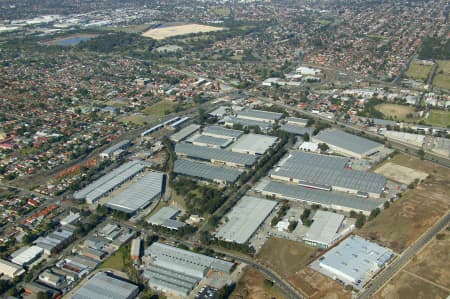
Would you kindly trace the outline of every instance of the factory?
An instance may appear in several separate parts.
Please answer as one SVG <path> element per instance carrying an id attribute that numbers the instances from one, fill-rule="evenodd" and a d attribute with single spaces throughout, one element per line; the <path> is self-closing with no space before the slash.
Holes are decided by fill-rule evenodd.
<path id="1" fill-rule="evenodd" d="M 213 148 L 225 148 L 230 145 L 233 141 L 229 139 L 225 138 L 221 138 L 203 135 L 199 134 L 195 134 L 187 139 L 186 142 L 194 145 Z"/>
<path id="2" fill-rule="evenodd" d="M 225 217 L 223 218 L 228 220 L 221 226 L 216 234 L 217 238 L 230 242 L 234 242 L 242 244 L 246 243 L 253 235 L 273 210 L 278 202 L 270 200 L 247 196 L 243 196 L 239 201 Z"/>
<path id="3" fill-rule="evenodd" d="M 50 255 L 55 253 L 59 251 L 71 242 L 74 238 L 74 232 L 63 227 L 62 229 L 56 230 L 45 237 L 40 237 L 33 242 L 36 246 L 42 249 L 46 255 Z"/>
<path id="4" fill-rule="evenodd" d="M 239 119 L 243 119 L 253 121 L 265 122 L 272 123 L 272 124 L 278 121 L 283 117 L 283 113 L 272 112 L 260 110 L 256 110 L 252 109 L 253 110 L 245 110 L 237 112 L 237 113 L 236 117 Z"/>
<path id="5" fill-rule="evenodd" d="M 386 178 L 377 174 L 361 171 L 348 169 L 349 160 L 345 158 L 315 154 L 299 151 L 290 151 L 270 173 L 270 177 L 273 179 L 297 184 L 306 187 L 320 190 L 345 192 L 358 195 L 356 196 L 367 197 L 380 198 L 386 184 Z"/>
<path id="6" fill-rule="evenodd" d="M 234 152 L 253 155 L 262 155 L 271 148 L 278 142 L 278 138 L 276 137 L 264 135 L 256 134 L 246 134 L 239 138 L 230 148 L 231 151 Z"/>
<path id="7" fill-rule="evenodd" d="M 312 137 L 312 141 L 318 143 L 323 143 L 327 144 L 332 151 L 336 152 L 345 156 L 361 159 L 368 157 L 380 151 L 384 148 L 384 145 L 352 134 L 347 133 L 343 131 L 334 129 L 330 129 L 322 131 L 317 135 Z"/>
<path id="8" fill-rule="evenodd" d="M 127 181 L 131 179 L 136 175 L 144 170 L 146 166 L 138 161 L 131 161 L 124 164 L 105 175 L 101 177 L 95 181 L 91 183 L 82 189 L 74 193 L 73 197 L 76 199 L 81 200 L 81 199 L 86 200 L 87 203 L 92 204 L 96 203 L 99 199 L 107 195 L 115 189 Z"/>
<path id="9" fill-rule="evenodd" d="M 333 244 L 343 235 L 338 233 L 342 226 L 345 216 L 327 211 L 317 210 L 312 218 L 313 222 L 305 236 L 303 237 L 303 241 L 308 244 L 314 246 L 322 248 L 328 248 Z"/>
<path id="10" fill-rule="evenodd" d="M 245 128 L 255 127 L 259 127 L 261 131 L 266 132 L 267 132 L 272 128 L 273 124 L 270 122 L 253 120 L 244 118 L 232 117 L 226 117 L 220 122 L 224 123 L 224 125 L 232 127 L 235 125 L 239 125 Z"/>
<path id="11" fill-rule="evenodd" d="M 72 298 L 73 299 L 97 299 L 101 298 L 116 299 L 133 299 L 138 295 L 139 291 L 139 287 L 131 283 L 115 277 L 107 273 L 103 272 L 97 273 L 76 291 Z"/>
<path id="12" fill-rule="evenodd" d="M 176 230 L 186 225 L 184 224 L 186 223 L 176 220 L 176 217 L 182 212 L 178 209 L 173 207 L 163 207 L 153 215 L 147 220 L 148 223 L 152 225 L 161 226 L 172 230 Z"/>
<path id="13" fill-rule="evenodd" d="M 321 257 L 310 265 L 311 268 L 344 284 L 353 286 L 357 289 L 362 289 L 367 282 L 382 269 L 393 258 L 393 253 L 388 249 L 366 240 L 358 236 L 352 235 L 343 241 L 337 246 L 327 252 Z"/>
<path id="14" fill-rule="evenodd" d="M 18 277 L 25 273 L 25 270 L 20 266 L 14 263 L 1 259 L 0 260 L 0 274 L 3 275 L 4 275 L 12 279 L 16 277 Z"/>
<path id="15" fill-rule="evenodd" d="M 177 132 L 173 134 L 168 138 L 174 142 L 180 142 L 187 138 L 196 132 L 200 129 L 200 125 L 195 124 L 191 124 L 189 125 Z"/>
<path id="16" fill-rule="evenodd" d="M 105 205 L 106 207 L 130 214 L 134 214 L 148 206 L 153 200 L 162 195 L 163 191 L 165 175 L 160 172 L 153 171 L 145 174 L 130 185 L 125 189 L 110 199 Z"/>
<path id="17" fill-rule="evenodd" d="M 26 246 L 24 247 L 23 247 L 11 254 L 11 261 L 16 264 L 21 266 L 25 266 L 25 267 L 30 265 L 42 256 L 44 251 L 43 249 L 37 246 Z"/>
<path id="18" fill-rule="evenodd" d="M 142 243 L 142 239 L 140 237 L 132 240 L 131 244 L 130 253 L 130 258 L 133 262 L 134 261 L 138 260 L 141 256 Z"/>
<path id="19" fill-rule="evenodd" d="M 212 137 L 228 139 L 235 141 L 244 134 L 244 132 L 239 130 L 235 130 L 221 127 L 219 126 L 209 126 L 205 128 L 204 128 L 202 132 L 203 135 Z"/>
<path id="20" fill-rule="evenodd" d="M 199 162 L 183 159 L 177 159 L 174 164 L 174 173 L 193 177 L 207 181 L 212 181 L 223 185 L 234 183 L 239 177 L 242 173 L 242 171 L 238 169 L 234 169 L 216 166 L 210 164 Z"/>
<path id="21" fill-rule="evenodd" d="M 205 278 L 209 271 L 216 271 L 229 274 L 233 267 L 233 263 L 181 249 L 157 242 L 145 249 L 145 257 L 151 260 L 143 275 L 147 279 L 150 287 L 160 291 L 173 293 L 179 296 L 187 296 L 202 279 Z"/>
<path id="22" fill-rule="evenodd" d="M 108 148 L 100 153 L 100 157 L 105 160 L 108 159 L 120 157 L 124 152 L 124 150 L 130 146 L 131 144 L 130 140 L 124 140 Z"/>

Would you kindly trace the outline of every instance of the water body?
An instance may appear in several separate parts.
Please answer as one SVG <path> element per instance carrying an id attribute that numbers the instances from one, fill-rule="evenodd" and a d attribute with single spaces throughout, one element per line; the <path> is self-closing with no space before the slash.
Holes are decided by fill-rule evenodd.
<path id="1" fill-rule="evenodd" d="M 65 38 L 57 41 L 56 44 L 56 45 L 63 46 L 72 46 L 77 44 L 83 41 L 85 41 L 89 40 L 93 38 L 93 36 L 74 36 L 76 37 Z"/>

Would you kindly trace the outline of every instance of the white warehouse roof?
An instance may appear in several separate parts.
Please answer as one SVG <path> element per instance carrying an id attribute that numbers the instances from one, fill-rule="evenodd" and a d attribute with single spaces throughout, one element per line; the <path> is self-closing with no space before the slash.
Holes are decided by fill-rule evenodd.
<path id="1" fill-rule="evenodd" d="M 251 154 L 257 154 L 262 155 L 271 147 L 277 142 L 278 138 L 276 137 L 258 134 L 246 134 L 239 138 L 231 147 L 231 151 L 236 152 Z"/>
<path id="2" fill-rule="evenodd" d="M 317 210 L 313 218 L 313 222 L 305 236 L 303 238 L 305 241 L 315 243 L 323 247 L 327 247 L 334 243 L 338 235 L 338 231 L 340 228 L 344 219 L 343 215 L 338 214 L 326 211 Z"/>
<path id="3" fill-rule="evenodd" d="M 2 274 L 8 277 L 13 278 L 22 275 L 25 271 L 22 267 L 18 265 L 2 259 L 0 259 L 0 274 Z"/>
<path id="4" fill-rule="evenodd" d="M 43 254 L 43 249 L 37 246 L 32 246 L 30 247 L 24 249 L 26 250 L 20 250 L 20 252 L 16 252 L 12 254 L 13 257 L 11 261 L 14 263 L 22 266 L 27 264 L 34 260 L 38 256 Z M 19 254 L 14 254 L 17 253 Z"/>

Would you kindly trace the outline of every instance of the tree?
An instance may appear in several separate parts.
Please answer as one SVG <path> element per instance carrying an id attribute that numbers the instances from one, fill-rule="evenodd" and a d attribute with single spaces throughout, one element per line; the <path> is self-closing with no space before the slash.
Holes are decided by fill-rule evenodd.
<path id="1" fill-rule="evenodd" d="M 359 214 L 359 215 L 355 224 L 356 227 L 359 228 L 360 228 L 365 224 L 366 220 L 366 216 L 363 214 Z"/>
<path id="2" fill-rule="evenodd" d="M 384 209 L 386 209 L 390 207 L 390 205 L 389 201 L 386 201 L 383 206 L 384 206 Z"/>
<path id="3" fill-rule="evenodd" d="M 417 152 L 417 153 L 421 160 L 424 160 L 425 154 L 424 150 L 423 149 L 419 149 Z"/>
<path id="4" fill-rule="evenodd" d="M 329 148 L 329 146 L 325 143 L 319 143 L 318 147 L 322 152 L 326 152 Z"/>
<path id="5" fill-rule="evenodd" d="M 308 133 L 305 133 L 303 137 L 303 140 L 306 142 L 310 141 L 310 137 Z"/>

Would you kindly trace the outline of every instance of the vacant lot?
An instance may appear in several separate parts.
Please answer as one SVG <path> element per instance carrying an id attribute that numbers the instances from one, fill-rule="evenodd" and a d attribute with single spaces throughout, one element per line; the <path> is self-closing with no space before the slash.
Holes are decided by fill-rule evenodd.
<path id="1" fill-rule="evenodd" d="M 248 267 L 245 272 L 243 276 L 237 285 L 236 288 L 229 298 L 234 299 L 272 299 L 270 298 L 282 299 L 286 298 L 283 294 L 281 290 L 276 286 L 271 286 L 269 283 L 265 282 L 265 277 L 259 272 L 253 268 Z"/>
<path id="2" fill-rule="evenodd" d="M 157 40 L 161 40 L 170 37 L 190 34 L 193 33 L 203 33 L 215 31 L 219 31 L 224 30 L 224 28 L 204 25 L 196 24 L 186 24 L 188 25 L 183 25 L 164 27 L 157 28 L 148 30 L 141 35 L 145 37 L 150 37 Z"/>
<path id="3" fill-rule="evenodd" d="M 425 120 L 427 124 L 434 126 L 447 128 L 450 124 L 450 113 L 449 111 L 435 110 L 431 110 L 427 119 Z M 450 77 L 447 79 L 450 80 Z"/>
<path id="4" fill-rule="evenodd" d="M 170 113 L 174 107 L 175 107 L 176 103 L 166 100 L 163 100 L 150 106 L 144 109 L 143 112 L 146 115 L 150 115 L 157 118 L 160 118 Z"/>
<path id="5" fill-rule="evenodd" d="M 406 71 L 406 76 L 411 79 L 418 80 L 426 81 L 433 67 L 432 65 L 427 65 L 421 64 L 415 61 L 411 63 L 407 72 Z"/>
<path id="6" fill-rule="evenodd" d="M 349 291 L 345 290 L 344 286 L 333 280 L 309 268 L 305 268 L 292 276 L 287 280 L 306 297 L 310 299 L 348 299 L 351 297 L 351 293 Z"/>
<path id="7" fill-rule="evenodd" d="M 444 89 L 450 90 L 450 60 L 439 60 L 437 61 L 438 65 L 438 68 L 435 75 L 433 79 L 433 85 L 436 87 Z"/>
<path id="8" fill-rule="evenodd" d="M 146 116 L 142 115 L 132 114 L 134 115 L 129 115 L 121 118 L 120 121 L 120 122 L 125 123 L 132 123 L 138 125 L 144 125 L 145 119 L 144 121 L 145 117 Z"/>
<path id="9" fill-rule="evenodd" d="M 112 255 L 106 259 L 104 261 L 99 267 L 101 269 L 105 268 L 114 269 L 120 271 L 125 271 L 128 266 L 129 268 L 130 264 L 130 258 L 129 254 L 130 246 L 128 245 L 124 245 L 126 246 L 123 246 Z"/>
<path id="10" fill-rule="evenodd" d="M 392 117 L 395 120 L 400 121 L 413 120 L 415 120 L 411 118 L 407 118 L 408 113 L 409 114 L 414 114 L 415 111 L 413 107 L 409 106 L 400 105 L 394 104 L 380 104 L 375 107 L 377 110 L 381 112 L 388 118 Z"/>
<path id="11" fill-rule="evenodd" d="M 433 163 L 404 155 L 395 155 L 389 162 L 400 165 L 430 174 L 421 184 L 414 189 L 406 191 L 401 198 L 394 203 L 373 220 L 365 224 L 363 228 L 357 232 L 360 236 L 370 239 L 375 240 L 381 244 L 390 248 L 399 253 L 401 252 L 412 243 L 446 213 L 450 206 L 450 200 L 448 196 L 448 187 L 450 184 L 450 170 Z"/>
<path id="12" fill-rule="evenodd" d="M 374 172 L 382 175 L 394 181 L 408 185 L 416 179 L 423 180 L 429 175 L 427 173 L 396 164 L 389 162 L 387 162 L 375 170 Z"/>
<path id="13" fill-rule="evenodd" d="M 287 277 L 291 276 L 311 262 L 316 256 L 318 252 L 317 248 L 301 243 L 280 238 L 270 238 L 263 247 L 258 255 L 258 259 L 282 276 Z"/>

